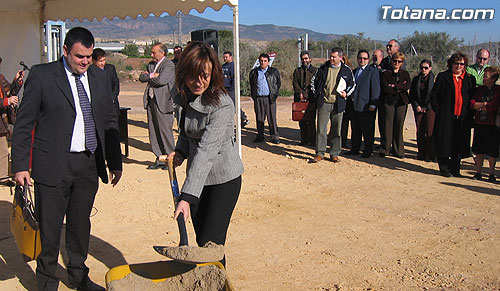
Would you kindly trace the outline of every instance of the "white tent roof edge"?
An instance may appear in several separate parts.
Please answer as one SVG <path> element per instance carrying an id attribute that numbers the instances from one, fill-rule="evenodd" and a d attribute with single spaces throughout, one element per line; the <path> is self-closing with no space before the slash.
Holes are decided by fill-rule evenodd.
<path id="1" fill-rule="evenodd" d="M 64 20 L 68 19 L 72 21 L 76 19 L 81 20 L 86 19 L 91 20 L 96 19 L 100 21 L 104 18 L 112 19 L 117 16 L 122 19 L 128 16 L 135 19 L 139 16 L 147 16 L 152 14 L 158 17 L 165 12 L 170 15 L 174 15 L 179 11 L 186 15 L 193 9 L 202 13 L 209 7 L 217 11 L 221 9 L 225 4 L 230 7 L 234 7 L 238 5 L 238 0 L 142 0 L 129 1 L 113 0 L 108 0 L 104 1 L 100 0 L 72 1 L 74 0 L 47 0 L 42 2 L 41 8 L 43 21 L 52 20 Z"/>

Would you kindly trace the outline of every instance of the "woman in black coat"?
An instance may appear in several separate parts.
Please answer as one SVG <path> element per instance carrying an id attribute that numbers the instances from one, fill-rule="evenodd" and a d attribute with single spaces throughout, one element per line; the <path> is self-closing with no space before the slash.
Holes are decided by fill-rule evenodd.
<path id="1" fill-rule="evenodd" d="M 409 102 L 408 90 L 410 89 L 411 81 L 409 73 L 405 70 L 401 68 L 405 58 L 402 52 L 397 52 L 392 55 L 393 66 L 382 73 L 381 80 L 382 98 L 384 99 L 385 119 L 385 144 L 381 143 L 380 156 L 382 157 L 390 153 L 399 158 L 404 158 L 403 128 L 407 110 L 407 106 Z"/>
<path id="2" fill-rule="evenodd" d="M 469 110 L 470 99 L 473 97 L 476 83 L 475 78 L 466 72 L 468 60 L 466 56 L 460 52 L 456 52 L 448 60 L 448 70 L 438 74 L 431 95 L 431 104 L 433 109 L 436 113 L 436 117 L 434 133 L 436 144 L 438 162 L 441 175 L 447 177 L 460 177 L 460 160 L 470 156 L 470 145 L 472 118 L 471 112 Z"/>
<path id="3" fill-rule="evenodd" d="M 435 113 L 431 105 L 430 98 L 432 89 L 434 85 L 434 79 L 435 77 L 432 71 L 432 61 L 424 59 L 420 63 L 420 72 L 417 76 L 413 78 L 410 90 L 410 101 L 413 107 L 417 133 L 417 142 L 418 150 L 417 159 L 420 160 L 430 161 L 435 160 L 436 156 L 435 147 L 433 139 L 433 133 L 435 117 Z"/>

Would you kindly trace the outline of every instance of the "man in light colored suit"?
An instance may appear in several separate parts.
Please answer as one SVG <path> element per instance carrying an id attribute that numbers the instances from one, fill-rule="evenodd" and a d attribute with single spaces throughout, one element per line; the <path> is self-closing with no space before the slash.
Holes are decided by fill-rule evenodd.
<path id="1" fill-rule="evenodd" d="M 356 85 L 355 89 L 351 96 L 354 104 L 354 111 L 352 123 L 352 133 L 351 137 L 352 145 L 351 150 L 346 154 L 351 155 L 358 155 L 361 145 L 362 136 L 363 136 L 365 145 L 362 157 L 367 159 L 372 155 L 373 151 L 376 110 L 380 93 L 380 83 L 379 70 L 373 66 L 369 66 L 369 52 L 365 50 L 360 50 L 357 55 L 358 66 L 353 73 Z"/>
<path id="2" fill-rule="evenodd" d="M 155 163 L 149 166 L 148 169 L 165 169 L 165 165 L 158 161 L 159 155 L 167 155 L 173 151 L 175 147 L 175 141 L 173 135 L 173 124 L 174 118 L 173 114 L 174 110 L 171 91 L 174 86 L 175 78 L 175 68 L 174 63 L 166 58 L 167 48 L 162 44 L 158 44 L 152 47 L 151 57 L 154 59 L 148 64 L 147 71 L 142 73 L 139 78 L 140 82 L 147 83 L 143 98 L 144 104 L 144 108 L 147 110 L 150 142 L 152 150 L 156 157 Z"/>

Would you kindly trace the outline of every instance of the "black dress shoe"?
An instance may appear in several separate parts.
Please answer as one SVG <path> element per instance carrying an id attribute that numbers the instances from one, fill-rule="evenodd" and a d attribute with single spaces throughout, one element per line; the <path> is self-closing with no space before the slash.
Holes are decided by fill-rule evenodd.
<path id="1" fill-rule="evenodd" d="M 370 153 L 363 153 L 361 157 L 367 159 L 365 158 L 370 158 L 372 154 Z"/>
<path id="2" fill-rule="evenodd" d="M 441 176 L 449 178 L 454 176 L 453 174 L 447 171 L 442 171 L 440 172 Z"/>
<path id="3" fill-rule="evenodd" d="M 148 166 L 147 169 L 152 170 L 160 169 L 164 169 L 166 166 L 164 164 L 156 163 L 155 164 Z"/>
<path id="4" fill-rule="evenodd" d="M 264 140 L 264 138 L 262 137 L 257 137 L 252 141 L 255 143 L 263 142 Z"/>
<path id="5" fill-rule="evenodd" d="M 274 144 L 280 144 L 280 142 L 279 138 L 274 138 L 270 141 Z"/>
<path id="6" fill-rule="evenodd" d="M 458 178 L 463 177 L 459 172 L 451 172 L 451 174 L 455 177 L 460 177 Z"/>
<path id="7" fill-rule="evenodd" d="M 86 277 L 83 281 L 78 284 L 70 284 L 72 285 L 68 286 L 69 288 L 74 290 L 91 291 L 106 291 L 106 289 L 90 280 L 90 278 Z"/>
<path id="8" fill-rule="evenodd" d="M 243 120 L 241 122 L 241 128 L 243 128 L 249 124 L 251 122 L 247 119 Z"/>
<path id="9" fill-rule="evenodd" d="M 482 180 L 482 176 L 481 173 L 476 173 L 472 178 L 472 180 Z"/>

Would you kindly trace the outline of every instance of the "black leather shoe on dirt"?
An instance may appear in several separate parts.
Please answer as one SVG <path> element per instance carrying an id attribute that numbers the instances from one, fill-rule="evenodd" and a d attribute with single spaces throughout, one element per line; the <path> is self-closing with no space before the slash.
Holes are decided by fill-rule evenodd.
<path id="1" fill-rule="evenodd" d="M 70 284 L 72 285 L 68 286 L 69 288 L 74 290 L 89 291 L 106 291 L 106 289 L 90 280 L 90 278 L 86 277 L 81 283 L 77 284 Z"/>
<path id="2" fill-rule="evenodd" d="M 164 169 L 166 166 L 164 164 L 156 163 L 154 164 L 153 164 L 147 167 L 148 171 L 149 170 Z"/>

